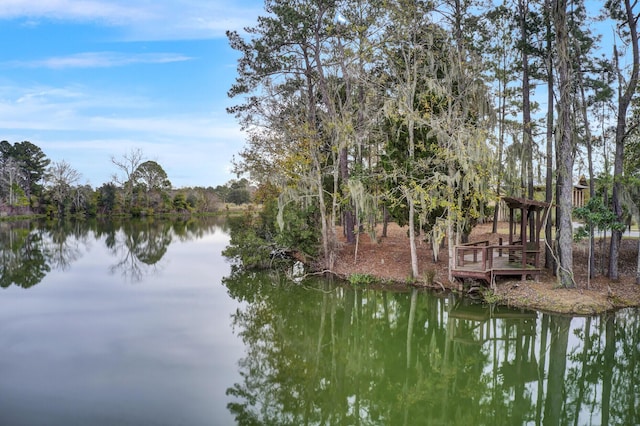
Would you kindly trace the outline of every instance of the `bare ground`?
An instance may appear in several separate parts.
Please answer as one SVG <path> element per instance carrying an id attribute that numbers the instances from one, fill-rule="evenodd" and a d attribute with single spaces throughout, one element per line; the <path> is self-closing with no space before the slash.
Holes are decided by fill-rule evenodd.
<path id="1" fill-rule="evenodd" d="M 588 282 L 587 277 L 588 251 L 586 242 L 574 244 L 574 272 L 576 287 L 572 289 L 559 288 L 554 275 L 548 271 L 544 272 L 537 280 L 522 281 L 518 279 L 498 280 L 495 293 L 486 297 L 506 305 L 558 313 L 588 315 L 631 306 L 640 306 L 640 286 L 635 284 L 638 243 L 635 239 L 623 239 L 620 255 L 620 280 L 613 282 L 600 273 Z M 386 237 L 382 237 L 382 225 L 376 229 L 377 241 L 373 240 L 366 234 L 359 234 L 358 244 L 347 244 L 342 237 L 334 272 L 345 279 L 354 274 L 365 274 L 376 277 L 382 285 L 400 290 L 413 286 L 460 291 L 465 291 L 460 284 L 448 282 L 448 254 L 446 248 L 440 250 L 438 262 L 434 262 L 430 243 L 417 239 L 420 276 L 412 280 L 409 244 L 407 227 L 402 228 L 390 222 Z M 475 227 L 470 236 L 470 241 L 488 240 L 496 243 L 500 237 L 507 241 L 508 235 L 491 233 L 492 224 L 483 224 Z M 597 241 L 596 252 L 600 260 L 599 246 Z M 608 253 L 608 240 L 603 247 Z"/>

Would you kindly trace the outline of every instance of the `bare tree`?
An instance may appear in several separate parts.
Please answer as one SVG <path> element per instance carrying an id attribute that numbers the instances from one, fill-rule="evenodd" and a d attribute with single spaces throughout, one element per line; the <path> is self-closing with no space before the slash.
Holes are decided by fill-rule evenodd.
<path id="1" fill-rule="evenodd" d="M 62 215 L 67 200 L 70 200 L 72 192 L 72 187 L 81 179 L 81 174 L 68 163 L 64 160 L 57 162 L 53 162 L 47 171 L 46 178 L 46 184 L 51 195 L 52 200 L 58 205 L 58 213 Z"/>
<path id="2" fill-rule="evenodd" d="M 18 201 L 18 195 L 16 190 L 19 188 L 21 183 L 25 182 L 25 175 L 19 163 L 13 158 L 9 157 L 2 162 L 2 167 L 0 170 L 0 180 L 1 184 L 0 189 L 7 194 L 6 203 L 11 206 L 16 205 Z"/>
<path id="3" fill-rule="evenodd" d="M 131 148 L 129 152 L 125 153 L 121 158 L 111 157 L 111 161 L 117 168 L 120 174 L 115 173 L 111 176 L 114 183 L 122 188 L 123 206 L 129 208 L 132 200 L 133 188 L 134 183 L 132 178 L 135 172 L 143 161 L 144 155 L 141 149 L 137 148 Z"/>

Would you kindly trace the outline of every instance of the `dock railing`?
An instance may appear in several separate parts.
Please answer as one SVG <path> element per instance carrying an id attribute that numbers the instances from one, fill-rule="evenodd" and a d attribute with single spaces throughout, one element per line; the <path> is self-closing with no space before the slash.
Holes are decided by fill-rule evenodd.
<path id="1" fill-rule="evenodd" d="M 456 246 L 455 249 L 456 268 L 460 267 L 464 267 L 467 260 L 465 257 L 470 255 L 472 259 L 468 261 L 477 265 L 479 256 L 480 262 L 482 266 L 482 270 L 487 270 L 487 262 L 489 262 L 489 268 L 492 268 L 493 249 L 497 246 L 490 246 L 488 240 L 481 241 L 468 243 Z"/>
<path id="2" fill-rule="evenodd" d="M 459 268 L 472 267 L 481 271 L 488 271 L 494 268 L 494 259 L 495 253 L 500 258 L 504 250 L 508 255 L 508 261 L 515 263 L 522 263 L 522 269 L 527 269 L 527 255 L 533 252 L 530 247 L 525 244 L 490 245 L 488 241 L 481 241 L 459 245 L 454 248 L 455 260 L 455 269 Z M 506 264 L 507 260 L 500 262 Z"/>

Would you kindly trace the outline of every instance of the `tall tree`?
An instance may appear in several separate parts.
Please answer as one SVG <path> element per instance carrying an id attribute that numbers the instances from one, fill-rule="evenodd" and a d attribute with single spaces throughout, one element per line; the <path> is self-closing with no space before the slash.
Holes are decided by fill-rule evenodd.
<path id="1" fill-rule="evenodd" d="M 494 82 L 494 101 L 496 116 L 496 159 L 492 182 L 495 186 L 494 214 L 492 232 L 497 233 L 501 207 L 500 198 L 503 192 L 505 168 L 503 162 L 508 128 L 514 124 L 509 117 L 516 114 L 513 108 L 515 91 L 514 86 L 516 80 L 515 63 L 516 58 L 513 34 L 514 26 L 513 11 L 505 4 L 501 4 L 485 13 L 486 24 L 490 26 L 490 31 L 485 31 L 486 35 L 482 42 L 485 47 L 483 57 L 488 81 Z"/>
<path id="2" fill-rule="evenodd" d="M 259 176 L 261 182 L 268 178 L 282 187 L 281 207 L 293 202 L 306 204 L 316 203 L 318 207 L 325 268 L 332 269 L 336 244 L 334 214 L 338 189 L 335 184 L 339 167 L 337 139 L 339 135 L 332 126 L 336 108 L 331 96 L 324 61 L 335 12 L 333 2 L 319 0 L 303 3 L 287 0 L 267 0 L 264 6 L 269 15 L 259 17 L 257 26 L 246 29 L 252 38 L 245 40 L 236 31 L 227 33 L 232 48 L 240 52 L 236 82 L 229 91 L 230 97 L 245 96 L 242 104 L 229 109 L 240 121 L 244 128 L 251 131 L 248 149 L 241 154 L 244 163 L 239 165 L 238 171 L 249 170 L 248 165 L 255 164 L 257 170 L 271 175 Z M 328 174 L 335 181 L 331 188 L 325 188 L 325 178 Z"/>
<path id="3" fill-rule="evenodd" d="M 416 274 L 418 270 L 415 235 L 416 219 L 420 219 L 420 225 L 433 220 L 434 213 L 439 212 L 443 219 L 435 225 L 431 222 L 431 239 L 439 241 L 436 235 L 446 233 L 451 262 L 454 244 L 470 229 L 486 201 L 486 185 L 489 171 L 487 141 L 491 120 L 486 88 L 480 76 L 477 59 L 466 47 L 463 39 L 461 47 L 447 35 L 447 30 L 424 19 L 431 5 L 422 5 L 427 9 L 411 8 L 403 2 L 396 2 L 390 10 L 391 23 L 388 39 L 390 84 L 388 91 L 392 94 L 387 105 L 388 120 L 396 122 L 389 137 L 403 143 L 398 145 L 405 153 L 393 171 L 394 191 L 400 194 L 395 198 L 403 201 L 407 207 L 412 266 L 412 273 Z"/>
<path id="4" fill-rule="evenodd" d="M 0 157 L 0 194 L 4 195 L 8 205 L 13 206 L 18 205 L 20 198 L 24 198 L 25 172 L 17 161 L 12 156 L 5 159 Z"/>
<path id="5" fill-rule="evenodd" d="M 22 169 L 25 181 L 25 187 L 26 195 L 30 200 L 32 195 L 37 197 L 41 195 L 42 187 L 41 182 L 45 175 L 47 167 L 50 163 L 50 161 L 39 147 L 29 141 L 17 142 L 12 145 L 4 141 L 1 148 L 2 154 L 4 158 L 11 157 L 19 164 Z"/>
<path id="6" fill-rule="evenodd" d="M 47 171 L 46 178 L 47 182 L 46 186 L 52 200 L 56 205 L 58 214 L 62 216 L 65 212 L 65 207 L 72 204 L 72 193 L 73 187 L 79 180 L 82 175 L 64 160 L 57 162 L 53 162 Z"/>
<path id="7" fill-rule="evenodd" d="M 569 48 L 567 13 L 567 0 L 555 0 L 553 10 L 557 52 L 556 67 L 558 71 L 559 98 L 558 107 L 558 123 L 557 132 L 559 133 L 557 149 L 558 164 L 557 169 L 557 183 L 558 187 L 557 198 L 557 234 L 559 258 L 558 273 L 558 283 L 564 287 L 574 287 L 573 268 L 572 206 L 574 145 L 572 127 L 572 81 L 571 58 Z"/>
<path id="8" fill-rule="evenodd" d="M 615 71 L 618 77 L 618 104 L 615 141 L 614 176 L 612 198 L 613 210 L 617 217 L 619 222 L 623 222 L 624 213 L 622 204 L 624 157 L 625 145 L 628 136 L 627 131 L 627 111 L 634 97 L 638 83 L 638 78 L 640 70 L 640 55 L 638 39 L 638 13 L 633 9 L 637 7 L 637 2 L 629 0 L 608 0 L 605 5 L 614 19 L 618 20 L 624 29 L 622 36 L 630 45 L 633 63 L 627 81 L 619 64 L 619 56 L 615 44 L 614 49 Z M 614 230 L 611 235 L 608 277 L 615 280 L 619 279 L 619 253 L 622 236 L 622 231 Z"/>
<path id="9" fill-rule="evenodd" d="M 115 165 L 119 173 L 113 173 L 112 178 L 113 182 L 120 186 L 122 190 L 122 205 L 125 210 L 131 208 L 134 184 L 134 174 L 143 161 L 144 155 L 141 149 L 137 148 L 132 148 L 119 158 L 112 156 L 111 159 L 112 164 Z"/>
<path id="10" fill-rule="evenodd" d="M 531 83 L 530 60 L 530 25 L 529 18 L 530 14 L 529 5 L 529 0 L 518 0 L 518 14 L 520 30 L 520 42 L 522 74 L 522 124 L 523 134 L 522 138 L 523 148 L 523 179 L 522 186 L 528 198 L 533 199 L 534 186 L 533 177 L 533 125 L 531 113 Z"/>
<path id="11" fill-rule="evenodd" d="M 575 59 L 576 91 L 575 101 L 578 114 L 576 134 L 580 137 L 578 141 L 586 150 L 586 157 L 588 174 L 589 198 L 596 198 L 595 184 L 596 178 L 594 167 L 594 150 L 596 146 L 596 139 L 593 135 L 593 127 L 590 113 L 599 103 L 601 98 L 608 99 L 612 94 L 611 88 L 600 79 L 603 71 L 610 69 L 610 64 L 603 60 L 594 58 L 594 54 L 598 47 L 598 37 L 593 34 L 591 28 L 587 25 L 588 17 L 586 6 L 579 2 L 572 7 L 570 30 Z M 595 256 L 589 256 L 589 278 L 594 278 L 596 270 L 595 263 Z M 590 252 L 595 253 L 595 241 L 592 228 L 590 238 Z"/>
<path id="12" fill-rule="evenodd" d="M 554 124 L 555 93 L 554 55 L 554 43 L 552 7 L 552 0 L 545 0 L 544 6 L 545 16 L 545 46 L 546 54 L 545 63 L 546 67 L 547 93 L 546 134 L 545 179 L 545 201 L 551 205 L 553 198 L 553 183 L 554 173 L 553 160 Z M 552 221 L 548 219 L 545 224 L 545 267 L 549 269 L 555 269 L 555 262 L 553 261 L 552 238 Z"/>
<path id="13" fill-rule="evenodd" d="M 443 43 L 442 30 L 428 21 L 429 14 L 432 10 L 430 4 L 408 0 L 398 0 L 388 3 L 389 18 L 392 23 L 386 27 L 386 35 L 387 45 L 385 55 L 388 60 L 387 68 L 391 96 L 386 106 L 388 118 L 399 124 L 391 138 L 400 137 L 405 140 L 403 158 L 399 171 L 394 169 L 393 174 L 400 173 L 397 199 L 404 199 L 407 206 L 409 241 L 412 273 L 413 277 L 419 277 L 419 272 L 416 239 L 416 204 L 427 194 L 422 181 L 420 163 L 416 157 L 416 147 L 421 150 L 427 147 L 427 140 L 416 140 L 416 132 L 428 124 L 421 118 L 427 113 L 428 103 L 420 100 L 421 91 L 427 91 L 427 80 L 439 78 L 426 65 L 430 55 L 436 56 Z M 428 207 L 430 204 L 425 203 L 421 206 Z"/>
<path id="14" fill-rule="evenodd" d="M 157 162 L 149 160 L 142 163 L 137 167 L 131 178 L 136 185 L 142 185 L 146 195 L 146 201 L 147 207 L 149 207 L 151 194 L 158 192 L 165 192 L 171 189 L 171 183 L 165 171 Z"/>

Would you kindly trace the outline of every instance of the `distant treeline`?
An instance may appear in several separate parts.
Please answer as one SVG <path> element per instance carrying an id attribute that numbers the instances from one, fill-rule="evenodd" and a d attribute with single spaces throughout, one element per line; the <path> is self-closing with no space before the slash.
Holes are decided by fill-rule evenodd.
<path id="1" fill-rule="evenodd" d="M 194 212 L 209 213 L 218 211 L 224 203 L 244 204 L 251 200 L 249 183 L 246 179 L 236 180 L 214 187 L 190 187 L 175 189 L 161 165 L 154 161 L 146 160 L 141 150 L 132 150 L 121 158 L 111 157 L 115 172 L 112 181 L 95 188 L 87 184 L 80 184 L 81 174 L 65 161 L 51 161 L 39 147 L 28 141 L 12 143 L 3 140 L 0 144 L 0 216 L 8 216 L 30 214 L 45 214 L 50 216 L 145 215 Z"/>

